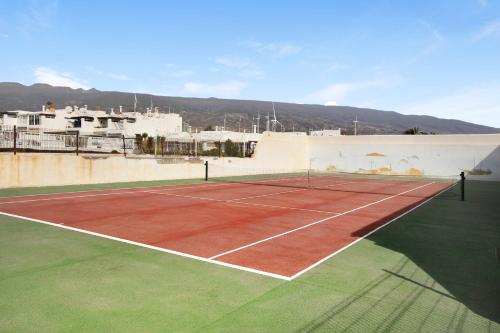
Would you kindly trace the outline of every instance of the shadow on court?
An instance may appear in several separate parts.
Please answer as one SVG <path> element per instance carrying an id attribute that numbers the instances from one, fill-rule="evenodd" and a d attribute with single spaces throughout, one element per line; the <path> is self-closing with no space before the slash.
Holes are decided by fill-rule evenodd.
<path id="1" fill-rule="evenodd" d="M 369 282 L 301 328 L 297 332 L 359 331 L 361 323 L 365 326 L 363 331 L 401 331 L 399 326 L 404 319 L 406 331 L 411 327 L 410 331 L 434 331 L 438 330 L 463 332 L 474 331 L 496 331 L 500 322 L 500 260 L 498 252 L 500 245 L 500 183 L 491 182 L 468 181 L 465 202 L 460 202 L 460 188 L 456 186 L 393 223 L 366 238 L 377 245 L 404 255 L 398 262 L 390 261 L 386 263 L 374 262 L 378 272 Z M 478 315 L 490 320 L 489 324 L 476 327 Z M 391 219 L 375 222 L 380 225 Z"/>

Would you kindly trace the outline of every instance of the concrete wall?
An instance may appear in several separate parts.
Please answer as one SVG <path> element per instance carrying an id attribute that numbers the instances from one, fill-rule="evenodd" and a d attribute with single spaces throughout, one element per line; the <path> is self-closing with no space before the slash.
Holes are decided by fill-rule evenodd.
<path id="1" fill-rule="evenodd" d="M 265 132 L 256 147 L 255 152 L 253 157 L 256 165 L 268 168 L 287 169 L 305 169 L 309 168 L 310 145 L 309 142 L 310 137 L 305 135 L 282 133 Z"/>
<path id="2" fill-rule="evenodd" d="M 309 141 L 311 159 L 313 168 L 352 172 L 383 174 L 414 175 L 448 177 L 455 177 L 462 171 L 476 174 L 478 178 L 493 179 L 500 179 L 500 167 L 499 158 L 500 135 L 454 135 L 402 136 L 347 136 L 324 138 L 311 137 Z"/>
<path id="3" fill-rule="evenodd" d="M 8 154 L 0 154 L 0 188 L 17 187 L 65 185 L 78 184 L 126 182 L 154 180 L 204 178 L 204 165 L 200 163 L 196 164 L 189 163 L 179 164 L 163 164 L 154 159 L 145 159 L 125 158 L 121 156 L 80 156 L 64 154 L 19 154 L 15 156 L 11 153 Z"/>
<path id="4" fill-rule="evenodd" d="M 462 170 L 469 174 L 468 178 L 491 180 L 500 180 L 500 134 L 482 135 L 357 136 L 313 137 L 281 133 L 265 133 L 257 146 L 254 158 L 207 158 L 214 176 L 249 174 L 259 172 L 288 172 L 294 170 L 312 169 L 363 173 L 450 177 L 456 177 Z M 204 178 L 204 165 L 187 163 L 179 164 L 163 164 L 153 159 L 124 158 L 123 156 L 105 156 L 85 157 L 66 154 L 20 154 L 16 156 L 8 153 L 0 154 L 0 188 L 14 187 L 61 185 L 171 179 Z"/>
<path id="5" fill-rule="evenodd" d="M 470 174 L 470 178 L 500 180 L 500 134 L 476 135 L 387 135 L 371 136 L 289 137 L 280 133 L 268 133 L 258 145 L 255 156 L 256 165 L 265 165 L 266 161 L 270 164 L 280 167 L 303 169 L 310 166 L 312 169 L 360 173 L 450 177 L 456 177 L 462 170 Z"/>

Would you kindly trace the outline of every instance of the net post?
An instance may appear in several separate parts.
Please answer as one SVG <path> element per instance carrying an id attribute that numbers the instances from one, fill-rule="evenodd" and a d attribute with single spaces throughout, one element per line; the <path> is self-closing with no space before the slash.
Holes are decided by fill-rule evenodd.
<path id="1" fill-rule="evenodd" d="M 205 164 L 205 181 L 208 181 L 208 161 L 205 161 L 204 166 Z"/>
<path id="2" fill-rule="evenodd" d="M 16 155 L 17 153 L 17 127 L 15 124 L 13 127 L 13 154 Z"/>
<path id="3" fill-rule="evenodd" d="M 126 157 L 126 146 L 125 141 L 125 137 L 122 133 L 123 152 L 123 156 Z"/>
<path id="4" fill-rule="evenodd" d="M 462 171 L 460 174 L 461 179 L 460 184 L 461 182 L 461 201 L 465 201 L 465 173 Z"/>
<path id="5" fill-rule="evenodd" d="M 76 134 L 76 156 L 80 155 L 79 154 L 79 130 Z"/>

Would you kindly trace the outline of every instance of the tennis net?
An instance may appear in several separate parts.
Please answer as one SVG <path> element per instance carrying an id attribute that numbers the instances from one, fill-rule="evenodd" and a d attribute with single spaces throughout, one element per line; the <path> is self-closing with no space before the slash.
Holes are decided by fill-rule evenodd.
<path id="1" fill-rule="evenodd" d="M 430 182 L 447 182 L 451 185 L 459 180 L 457 177 L 439 178 L 432 178 L 419 176 L 367 174 L 333 172 L 312 170 L 310 169 L 281 169 L 247 168 L 229 165 L 207 164 L 207 180 L 214 182 L 221 182 L 247 184 L 265 186 L 269 186 L 323 190 L 380 194 L 393 194 L 401 192 L 401 186 L 417 186 L 421 183 Z"/>

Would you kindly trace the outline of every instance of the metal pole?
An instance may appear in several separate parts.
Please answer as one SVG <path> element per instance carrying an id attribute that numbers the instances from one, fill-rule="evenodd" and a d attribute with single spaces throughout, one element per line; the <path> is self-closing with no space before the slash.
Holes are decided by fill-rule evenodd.
<path id="1" fill-rule="evenodd" d="M 79 132 L 77 132 L 76 135 L 76 154 L 78 157 L 79 153 Z"/>
<path id="2" fill-rule="evenodd" d="M 156 159 L 157 155 L 157 141 L 158 137 L 156 134 L 154 141 L 154 156 Z"/>
<path id="3" fill-rule="evenodd" d="M 13 143 L 13 150 L 14 148 L 13 152 L 15 156 L 17 153 L 17 127 L 18 126 L 14 125 L 13 130 L 13 136 L 14 134 Z"/>
<path id="4" fill-rule="evenodd" d="M 123 150 L 123 156 L 126 157 L 126 151 L 125 138 L 123 134 L 122 134 Z"/>
<path id="5" fill-rule="evenodd" d="M 206 161 L 205 164 L 205 181 L 208 181 L 208 161 Z"/>
<path id="6" fill-rule="evenodd" d="M 464 172 L 462 172 L 460 173 L 461 181 L 461 201 L 465 201 L 465 176 Z"/>

